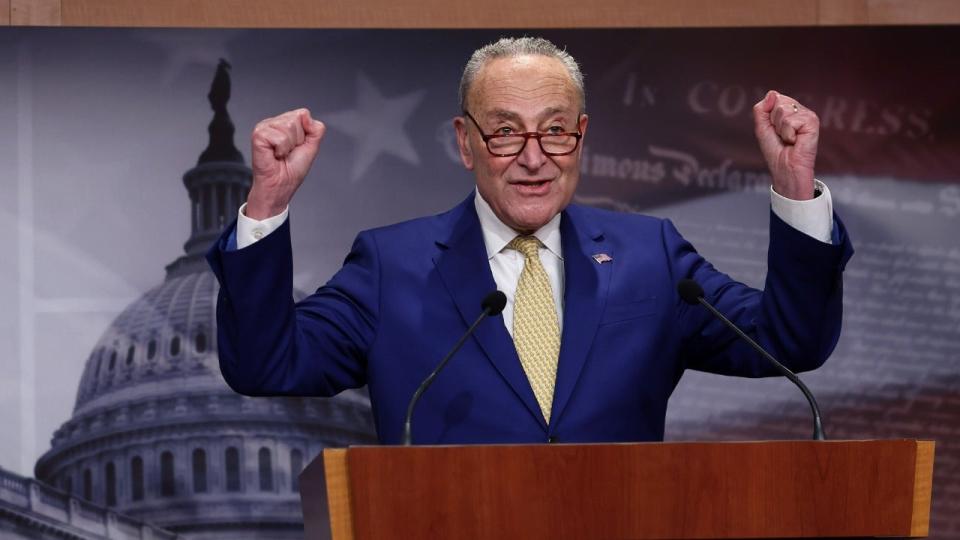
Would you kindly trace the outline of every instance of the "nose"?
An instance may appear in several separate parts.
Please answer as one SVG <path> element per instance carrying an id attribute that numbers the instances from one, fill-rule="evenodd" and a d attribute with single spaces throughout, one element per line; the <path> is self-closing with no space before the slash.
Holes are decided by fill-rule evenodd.
<path id="1" fill-rule="evenodd" d="M 530 171 L 535 171 L 542 167 L 546 162 L 548 158 L 543 152 L 538 140 L 534 138 L 528 138 L 524 147 L 521 152 L 517 157 L 517 163 Z"/>

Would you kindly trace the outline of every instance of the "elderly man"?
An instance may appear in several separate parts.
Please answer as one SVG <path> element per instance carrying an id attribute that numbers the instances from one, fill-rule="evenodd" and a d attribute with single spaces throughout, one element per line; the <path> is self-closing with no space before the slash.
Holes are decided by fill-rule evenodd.
<path id="1" fill-rule="evenodd" d="M 838 338 L 841 314 L 841 271 L 852 250 L 840 223 L 833 218 L 828 191 L 813 178 L 818 132 L 818 117 L 787 96 L 771 92 L 754 108 L 757 138 L 773 176 L 768 275 L 764 292 L 751 289 L 714 269 L 682 238 L 669 221 L 570 205 L 579 179 L 580 156 L 587 131 L 582 74 L 572 57 L 541 38 L 502 39 L 475 52 L 464 70 L 460 91 L 463 115 L 453 120 L 463 165 L 476 176 L 476 190 L 449 212 L 360 233 L 341 270 L 314 294 L 296 305 L 292 299 L 292 265 L 287 207 L 315 158 L 325 127 L 302 108 L 262 121 L 252 133 L 254 183 L 236 224 L 227 230 L 207 256 L 221 283 L 218 311 L 220 368 L 232 388 L 249 395 L 329 395 L 368 383 L 379 439 L 385 444 L 399 441 L 407 402 L 422 380 L 480 312 L 481 299 L 497 288 L 509 299 L 502 318 L 485 320 L 425 395 L 414 417 L 413 440 L 421 444 L 662 440 L 667 400 L 686 368 L 751 377 L 777 373 L 698 306 L 685 305 L 675 292 L 678 281 L 692 277 L 704 287 L 707 298 L 794 370 L 814 369 L 828 357 Z"/>

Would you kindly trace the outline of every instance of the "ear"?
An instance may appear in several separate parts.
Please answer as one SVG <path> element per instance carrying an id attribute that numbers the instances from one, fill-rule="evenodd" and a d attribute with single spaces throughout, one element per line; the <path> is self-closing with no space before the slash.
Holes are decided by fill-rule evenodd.
<path id="1" fill-rule="evenodd" d="M 586 132 L 589 118 L 587 114 L 581 114 L 579 122 L 579 132 L 585 137 Z"/>
<path id="2" fill-rule="evenodd" d="M 474 160 L 467 130 L 467 126 L 463 117 L 457 117 L 453 118 L 453 124 L 456 132 L 457 142 L 462 162 L 467 170 L 473 170 L 474 166 Z"/>
<path id="3" fill-rule="evenodd" d="M 588 122 L 589 118 L 586 114 L 582 114 L 579 119 L 578 129 L 582 136 L 578 147 L 576 152 L 578 157 L 582 154 L 583 149 L 585 145 L 585 141 Z"/>

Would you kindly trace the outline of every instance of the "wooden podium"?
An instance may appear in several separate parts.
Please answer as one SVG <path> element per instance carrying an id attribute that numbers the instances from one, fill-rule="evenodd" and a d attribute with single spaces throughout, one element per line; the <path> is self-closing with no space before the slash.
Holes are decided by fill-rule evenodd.
<path id="1" fill-rule="evenodd" d="M 933 441 L 882 440 L 874 441 L 802 441 L 567 445 L 563 444 L 408 447 L 356 447 L 327 450 L 304 470 L 300 480 L 307 539 L 533 539 L 646 538 L 669 539 L 875 537 L 923 537 L 928 531 L 934 448 Z"/>

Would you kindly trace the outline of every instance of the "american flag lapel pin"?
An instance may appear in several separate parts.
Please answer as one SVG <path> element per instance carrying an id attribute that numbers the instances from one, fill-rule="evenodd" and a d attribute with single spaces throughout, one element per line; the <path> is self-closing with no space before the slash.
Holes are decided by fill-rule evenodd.
<path id="1" fill-rule="evenodd" d="M 611 256 L 605 253 L 597 253 L 592 256 L 595 261 L 599 264 L 602 264 L 607 262 L 611 262 L 613 259 Z"/>

